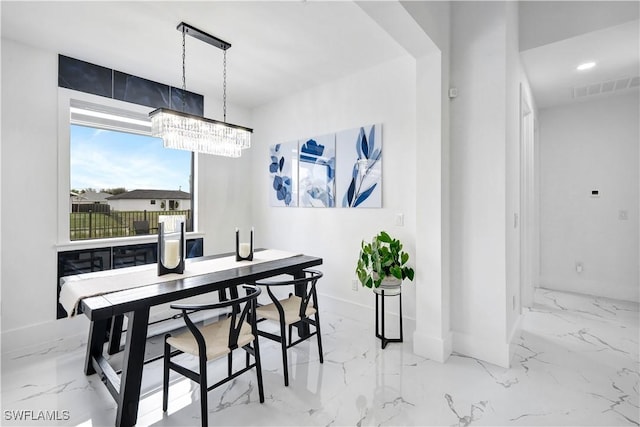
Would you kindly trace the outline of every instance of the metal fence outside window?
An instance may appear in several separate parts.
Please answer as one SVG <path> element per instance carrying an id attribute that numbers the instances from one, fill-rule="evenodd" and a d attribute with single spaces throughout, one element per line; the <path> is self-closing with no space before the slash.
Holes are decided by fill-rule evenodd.
<path id="1" fill-rule="evenodd" d="M 154 211 L 124 211 L 94 212 L 90 210 L 87 212 L 74 212 L 70 213 L 70 240 L 77 240 L 132 236 L 144 234 L 157 234 L 158 226 L 158 215 L 184 215 L 186 219 L 185 228 L 186 233 L 193 230 L 192 210 Z"/>

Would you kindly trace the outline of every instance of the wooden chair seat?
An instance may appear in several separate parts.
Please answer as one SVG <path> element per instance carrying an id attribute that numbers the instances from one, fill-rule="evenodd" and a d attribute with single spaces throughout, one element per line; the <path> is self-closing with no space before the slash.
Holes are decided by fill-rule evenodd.
<path id="1" fill-rule="evenodd" d="M 279 301 L 284 311 L 284 325 L 290 325 L 298 322 L 302 319 L 299 313 L 302 301 L 302 298 L 292 295 L 290 297 Z M 280 314 L 275 303 L 271 303 L 269 304 L 258 307 L 256 311 L 258 318 L 263 318 L 279 322 L 280 320 Z M 305 313 L 307 317 L 314 315 L 316 313 L 316 309 L 311 305 L 306 307 Z"/>
<path id="2" fill-rule="evenodd" d="M 207 362 L 228 354 L 233 350 L 228 347 L 229 341 L 231 318 L 226 319 L 198 328 L 205 341 Z M 198 344 L 195 337 L 189 330 L 178 335 L 167 338 L 166 342 L 173 347 L 181 351 L 195 356 L 199 356 Z M 251 331 L 251 327 L 248 323 L 244 322 L 241 328 L 237 341 L 237 346 L 242 347 L 252 342 L 255 338 Z"/>

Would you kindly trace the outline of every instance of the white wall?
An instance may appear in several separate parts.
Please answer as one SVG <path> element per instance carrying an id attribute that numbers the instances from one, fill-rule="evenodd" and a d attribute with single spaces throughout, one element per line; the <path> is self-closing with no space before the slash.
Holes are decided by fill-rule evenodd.
<path id="1" fill-rule="evenodd" d="M 3 339 L 5 331 L 13 330 L 29 325 L 43 324 L 54 319 L 56 315 L 56 273 L 57 265 L 55 247 L 57 239 L 57 217 L 54 213 L 58 204 L 57 169 L 57 55 L 2 39 L 2 190 L 1 194 L 2 224 L 2 320 Z M 32 194 L 39 194 L 38 206 L 49 206 L 50 210 L 24 208 L 32 205 Z M 50 331 L 46 331 L 40 338 L 46 337 Z M 4 347 L 11 346 L 3 340 Z"/>
<path id="2" fill-rule="evenodd" d="M 518 292 L 517 279 L 517 258 L 506 254 L 518 248 L 518 236 L 513 228 L 513 216 L 517 211 L 518 178 L 517 153 L 518 93 L 517 44 L 512 39 L 517 32 L 516 12 L 508 2 L 453 2 L 452 7 L 451 69 L 451 86 L 458 89 L 458 95 L 451 103 L 451 324 L 454 335 L 453 350 L 504 366 L 509 365 L 509 338 L 518 316 L 510 313 L 512 295 Z"/>
<path id="3" fill-rule="evenodd" d="M 639 301 L 639 223 L 638 216 L 639 194 L 639 97 L 637 92 L 627 95 L 607 98 L 565 106 L 540 110 L 541 188 L 541 286 L 546 288 L 585 293 L 600 296 L 635 301 Z M 576 272 L 576 261 L 584 264 L 582 273 Z M 600 198 L 590 197 L 593 189 L 600 190 Z M 628 220 L 619 219 L 620 211 L 627 211 Z"/>
<path id="4" fill-rule="evenodd" d="M 448 174 L 448 116 L 449 36 L 450 4 L 442 2 L 365 2 L 357 4 L 415 59 L 416 65 L 415 95 L 416 99 L 416 151 L 415 155 L 417 192 L 416 197 L 416 250 L 414 259 L 421 271 L 416 280 L 416 306 L 421 308 L 416 312 L 416 328 L 413 334 L 414 353 L 444 363 L 451 353 L 448 247 L 449 243 L 448 222 Z"/>
<path id="5" fill-rule="evenodd" d="M 442 1 L 400 1 L 402 7 L 406 9 L 416 22 L 428 36 L 431 41 L 440 49 L 443 55 L 448 57 L 451 33 L 450 28 L 450 2 Z M 445 65 L 448 69 L 449 64 L 446 60 Z"/>
<path id="6" fill-rule="evenodd" d="M 446 362 L 452 351 L 450 280 L 450 202 L 450 180 L 449 141 L 450 119 L 449 109 L 450 101 L 448 95 L 450 72 L 450 30 L 451 8 L 449 2 L 402 2 L 402 6 L 406 9 L 428 37 L 430 42 L 437 46 L 436 52 L 417 56 L 416 108 L 417 142 L 416 152 L 418 192 L 416 206 L 417 225 L 416 234 L 417 263 L 428 270 L 419 283 L 416 291 L 417 303 L 421 308 L 416 314 L 416 331 L 413 337 L 415 353 L 435 361 Z"/>
<path id="7" fill-rule="evenodd" d="M 68 239 L 68 235 L 58 236 L 58 223 L 65 220 L 57 214 L 58 199 L 62 198 L 67 207 L 68 188 L 59 188 L 58 153 L 59 149 L 58 106 L 58 53 L 28 46 L 2 38 L 2 151 L 0 204 L 2 209 L 1 274 L 2 341 L 4 350 L 40 343 L 78 334 L 86 335 L 88 322 L 83 316 L 72 319 L 56 320 L 57 244 Z M 199 230 L 204 232 L 205 254 L 234 250 L 234 227 L 250 225 L 250 197 L 247 193 L 251 163 L 250 155 L 237 159 L 216 158 L 200 154 L 197 169 L 199 184 L 196 189 L 196 203 L 201 214 L 198 220 Z M 216 97 L 205 94 L 205 116 L 220 117 L 221 103 Z M 229 105 L 229 116 L 235 122 L 251 126 L 248 112 Z M 50 210 L 24 208 L 32 205 L 34 193 L 39 196 L 38 206 L 51 206 Z M 181 82 L 164 82 L 178 87 Z"/>
<path id="8" fill-rule="evenodd" d="M 521 251 L 520 204 L 521 191 L 520 184 L 520 158 L 521 154 L 520 145 L 520 93 L 521 71 L 519 51 L 518 2 L 506 2 L 505 6 L 506 42 L 505 48 L 506 60 L 506 91 L 505 96 L 506 110 L 506 139 L 505 143 L 506 151 L 506 209 L 505 213 L 506 221 L 505 225 L 506 241 L 506 293 L 504 302 L 506 314 L 506 330 L 505 340 L 510 343 L 517 330 L 518 320 L 520 316 L 520 285 Z"/>
<path id="9" fill-rule="evenodd" d="M 232 252 L 235 250 L 235 227 L 246 229 L 252 225 L 252 204 L 251 195 L 252 153 L 253 147 L 245 150 L 240 158 L 227 158 L 203 154 L 198 154 L 196 165 L 198 179 L 196 181 L 197 229 L 205 233 L 204 244 L 204 255 Z M 249 127 L 254 128 L 249 110 L 237 106 L 227 101 L 227 118 L 229 122 Z M 205 94 L 205 117 L 219 119 L 223 117 L 223 104 L 218 93 L 212 94 Z M 255 135 L 251 142 L 255 145 Z"/>
<path id="10" fill-rule="evenodd" d="M 332 309 L 341 309 L 341 301 L 372 308 L 374 303 L 374 295 L 370 290 L 361 288 L 356 292 L 351 287 L 361 240 L 370 238 L 380 230 L 385 230 L 402 240 L 414 263 L 415 251 L 416 168 L 415 123 L 415 59 L 406 56 L 345 78 L 300 93 L 254 110 L 253 121 L 256 129 L 255 143 L 251 150 L 253 158 L 253 204 L 257 244 L 321 256 L 325 260 L 322 269 L 325 275 L 318 291 L 331 301 Z M 383 209 L 305 208 L 270 208 L 267 196 L 270 182 L 268 170 L 270 145 L 352 128 L 381 122 L 383 147 L 382 166 Z M 403 286 L 403 312 L 406 317 L 415 318 L 415 284 L 407 281 Z M 397 213 L 404 214 L 404 227 L 394 226 L 394 220 Z M 420 265 L 415 267 L 418 278 L 422 274 Z"/>

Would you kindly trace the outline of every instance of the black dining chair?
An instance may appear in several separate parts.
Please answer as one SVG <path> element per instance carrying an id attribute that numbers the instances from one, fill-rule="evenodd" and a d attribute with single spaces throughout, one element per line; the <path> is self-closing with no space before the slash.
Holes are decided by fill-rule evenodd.
<path id="1" fill-rule="evenodd" d="M 244 285 L 247 295 L 212 304 L 172 304 L 171 308 L 181 310 L 188 330 L 178 335 L 166 334 L 164 350 L 163 407 L 163 412 L 167 411 L 168 401 L 169 371 L 174 370 L 200 385 L 201 417 L 202 426 L 208 426 L 207 392 L 233 379 L 255 367 L 257 378 L 260 403 L 264 403 L 264 395 L 255 311 L 257 298 L 262 290 L 254 286 Z M 207 386 L 207 362 L 226 355 L 228 359 L 227 376 L 211 386 Z M 189 315 L 202 310 L 220 310 L 221 308 L 229 311 L 221 320 L 199 327 L 192 322 Z M 187 353 L 198 357 L 199 365 L 199 373 L 173 362 L 171 358 L 182 353 Z M 246 350 L 246 362 L 244 368 L 233 372 L 232 353 L 239 348 Z M 255 360 L 250 364 L 250 356 Z"/>
<path id="2" fill-rule="evenodd" d="M 256 313 L 259 323 L 265 320 L 278 322 L 280 331 L 279 335 L 266 331 L 262 328 L 258 328 L 258 335 L 276 341 L 281 344 L 285 386 L 289 385 L 287 350 L 292 347 L 316 335 L 320 362 L 323 363 L 323 355 L 320 322 L 316 290 L 316 284 L 323 274 L 315 270 L 304 270 L 304 277 L 282 281 L 262 281 L 252 283 L 265 288 L 272 302 L 268 304 L 257 306 Z M 274 293 L 275 288 L 295 287 L 296 293 L 289 293 L 288 298 L 278 299 Z M 292 341 L 292 330 L 295 325 L 298 329 L 298 340 Z M 313 326 L 313 332 L 308 326 Z"/>

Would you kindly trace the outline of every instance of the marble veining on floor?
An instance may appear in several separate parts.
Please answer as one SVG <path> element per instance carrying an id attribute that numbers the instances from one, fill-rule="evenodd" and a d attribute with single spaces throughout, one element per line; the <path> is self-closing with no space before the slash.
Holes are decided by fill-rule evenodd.
<path id="1" fill-rule="evenodd" d="M 319 363 L 315 340 L 290 350 L 290 386 L 284 387 L 279 349 L 275 343 L 261 340 L 265 394 L 265 403 L 259 403 L 254 373 L 243 375 L 208 395 L 210 425 L 321 426 L 393 426 L 426 425 L 460 426 L 479 425 L 548 425 L 595 426 L 640 425 L 640 404 L 639 329 L 638 304 L 538 289 L 534 308 L 525 309 L 510 370 L 455 352 L 444 365 L 412 354 L 411 330 L 405 328 L 405 343 L 390 344 L 383 351 L 375 337 L 373 321 L 355 320 L 333 312 L 328 304 L 321 305 L 325 363 Z M 45 346 L 34 352 L 5 354 L 2 360 L 2 425 L 36 425 L 113 426 L 116 409 L 114 402 L 96 375 L 83 376 L 84 342 L 66 340 Z M 200 424 L 198 388 L 188 380 L 172 376 L 168 414 L 162 413 L 161 360 L 145 366 L 138 422 L 139 426 L 191 426 Z M 161 346 L 162 337 L 150 340 L 149 351 Z M 225 366 L 221 363 L 213 365 L 212 376 Z"/>

